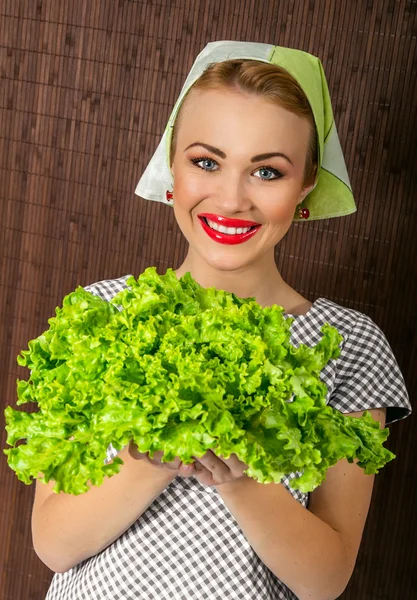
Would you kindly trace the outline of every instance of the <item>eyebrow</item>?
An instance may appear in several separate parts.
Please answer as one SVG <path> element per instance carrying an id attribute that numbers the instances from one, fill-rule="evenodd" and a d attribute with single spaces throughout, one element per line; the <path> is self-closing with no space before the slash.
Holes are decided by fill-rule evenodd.
<path id="1" fill-rule="evenodd" d="M 223 159 L 227 158 L 226 157 L 226 154 L 224 152 L 217 148 L 207 144 L 200 142 L 195 142 L 188 146 L 185 150 L 186 151 L 191 148 L 196 146 L 200 146 L 217 155 Z"/>
<path id="2" fill-rule="evenodd" d="M 284 158 L 294 167 L 293 163 L 287 155 L 283 153 L 279 152 L 272 152 L 270 153 L 266 153 L 254 156 L 251 160 L 251 162 L 257 162 L 266 160 L 273 157 L 280 157 Z"/>
<path id="3" fill-rule="evenodd" d="M 285 154 L 281 152 L 271 152 L 257 155 L 251 158 L 251 162 L 253 163 L 261 161 L 266 160 L 273 157 L 280 157 L 284 158 L 294 167 L 293 163 L 289 157 Z M 204 148 L 223 159 L 226 159 L 226 154 L 219 149 L 208 144 L 200 142 L 196 142 L 189 145 L 185 150 L 186 151 L 191 148 L 196 146 L 200 146 Z"/>

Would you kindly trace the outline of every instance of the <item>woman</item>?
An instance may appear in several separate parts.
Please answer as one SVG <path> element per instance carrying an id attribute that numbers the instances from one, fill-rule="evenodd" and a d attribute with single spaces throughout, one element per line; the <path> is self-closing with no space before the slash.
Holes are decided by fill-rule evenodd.
<path id="1" fill-rule="evenodd" d="M 410 407 L 403 379 L 384 335 L 368 317 L 322 298 L 311 303 L 285 282 L 275 266 L 274 249 L 289 229 L 293 220 L 326 218 L 353 213 L 355 207 L 334 122 L 327 85 L 319 59 L 303 52 L 261 44 L 218 42 L 207 46 L 197 59 L 186 82 L 159 147 L 136 190 L 143 198 L 171 203 L 179 226 L 190 244 L 185 260 L 176 270 L 178 278 L 188 271 L 204 287 L 215 286 L 243 297 L 254 296 L 262 306 L 280 304 L 294 319 L 291 343 L 317 344 L 324 321 L 336 326 L 345 339 L 339 360 L 329 362 L 321 375 L 328 387 L 328 403 L 355 418 L 367 409 L 381 425 L 409 415 Z M 187 467 L 178 460 L 162 464 L 160 454 L 151 459 L 131 444 L 118 453 L 125 463 L 118 474 L 79 497 L 52 493 L 53 484 L 37 484 L 32 523 L 34 546 L 40 558 L 56 573 L 46 600 L 117 599 L 295 599 L 324 600 L 337 598 L 344 591 L 354 567 L 369 507 L 374 479 L 356 465 L 341 461 L 328 471 L 326 481 L 309 495 L 291 489 L 292 473 L 279 484 L 261 485 L 244 475 L 245 465 L 232 455 L 227 461 L 211 452 Z M 125 287 L 128 276 L 95 284 L 86 289 L 108 300 Z M 108 461 L 116 454 L 109 448 Z"/>

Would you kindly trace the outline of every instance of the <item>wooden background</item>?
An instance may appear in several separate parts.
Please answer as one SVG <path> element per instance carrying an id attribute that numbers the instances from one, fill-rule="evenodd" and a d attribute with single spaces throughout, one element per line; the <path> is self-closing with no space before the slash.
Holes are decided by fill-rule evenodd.
<path id="1" fill-rule="evenodd" d="M 337 124 L 358 207 L 357 214 L 344 218 L 295 225 L 277 249 L 277 262 L 286 281 L 311 300 L 321 296 L 368 314 L 385 332 L 403 372 L 413 402 L 416 397 L 417 346 L 416 231 L 417 219 L 416 172 L 416 0 L 337 1 L 205 0 L 0 0 L 0 195 L 0 317 L 0 395 L 2 408 L 16 401 L 16 378 L 28 375 L 15 361 L 18 353 L 47 327 L 47 321 L 65 296 L 77 286 L 130 273 L 137 275 L 152 264 L 162 272 L 178 265 L 186 249 L 170 208 L 135 197 L 134 188 L 159 140 L 170 111 L 193 59 L 208 41 L 233 38 L 296 47 L 320 55 L 327 75 Z M 417 431 L 414 418 L 392 425 L 389 446 L 399 457 L 378 476 L 373 502 L 355 572 L 344 600 L 417 599 L 416 488 Z M 43 600 L 52 574 L 35 555 L 31 545 L 30 518 L 34 489 L 19 482 L 2 457 L 0 463 L 0 598 L 4 600 Z M 1 421 L 1 447 L 5 447 L 4 420 Z"/>

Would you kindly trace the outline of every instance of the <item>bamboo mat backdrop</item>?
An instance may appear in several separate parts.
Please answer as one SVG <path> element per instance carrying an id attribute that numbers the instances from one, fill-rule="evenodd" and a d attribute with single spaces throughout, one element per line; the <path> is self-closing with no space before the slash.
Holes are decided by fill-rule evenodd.
<path id="1" fill-rule="evenodd" d="M 117 0 L 0 0 L 0 145 L 1 193 L 0 212 L 1 273 L 0 290 L 1 340 L 0 348 L 2 421 L 1 444 L 5 448 L 3 408 L 16 402 L 16 377 L 26 378 L 27 372 L 15 364 L 18 353 L 48 327 L 47 322 L 65 295 L 80 285 L 129 273 L 137 275 L 152 264 L 160 271 L 178 266 L 186 247 L 169 207 L 136 198 L 134 188 L 159 140 L 172 106 L 195 56 L 209 40 L 238 39 L 284 45 L 312 52 L 322 59 L 330 86 L 336 121 L 359 211 L 350 217 L 295 225 L 277 249 L 277 263 L 286 281 L 311 300 L 321 296 L 368 314 L 385 332 L 403 372 L 413 402 L 416 396 L 416 223 L 416 80 L 415 76 L 416 0 L 310 1 L 163 0 L 150 2 Z M 399 456 L 379 474 L 355 573 L 343 598 L 353 600 L 404 600 L 417 598 L 416 487 L 417 436 L 414 418 L 392 425 L 388 446 Z M 2 457 L 0 464 L 0 599 L 5 600 L 43 600 L 52 575 L 32 550 L 30 518 L 34 489 L 18 481 Z"/>

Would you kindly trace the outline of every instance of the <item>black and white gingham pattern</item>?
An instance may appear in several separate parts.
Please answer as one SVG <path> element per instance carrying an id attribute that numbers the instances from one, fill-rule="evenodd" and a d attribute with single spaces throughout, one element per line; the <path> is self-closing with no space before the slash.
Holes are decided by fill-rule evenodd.
<path id="1" fill-rule="evenodd" d="M 202 485 L 194 478 L 185 479 L 177 477 L 130 528 L 117 540 L 103 551 L 66 572 L 54 576 L 46 600 L 274 600 L 296 600 L 296 596 L 262 563 L 251 547 L 231 514 L 214 488 Z M 306 315 L 296 316 L 292 328 L 291 343 L 313 345 L 321 339 L 320 327 L 326 322 L 337 327 L 344 338 L 342 353 L 338 361 L 330 361 L 323 371 L 321 377 L 328 387 L 328 402 L 343 413 L 387 406 L 387 423 L 408 416 L 411 409 L 402 376 L 385 336 L 368 317 L 356 311 L 344 308 L 323 298 L 319 298 Z M 119 291 L 125 288 L 128 275 L 119 279 L 100 282 L 85 288 L 108 301 Z M 297 474 L 292 474 L 282 482 L 296 500 L 307 506 L 308 495 L 291 489 L 290 482 Z M 117 452 L 111 445 L 106 456 L 109 461 Z"/>

